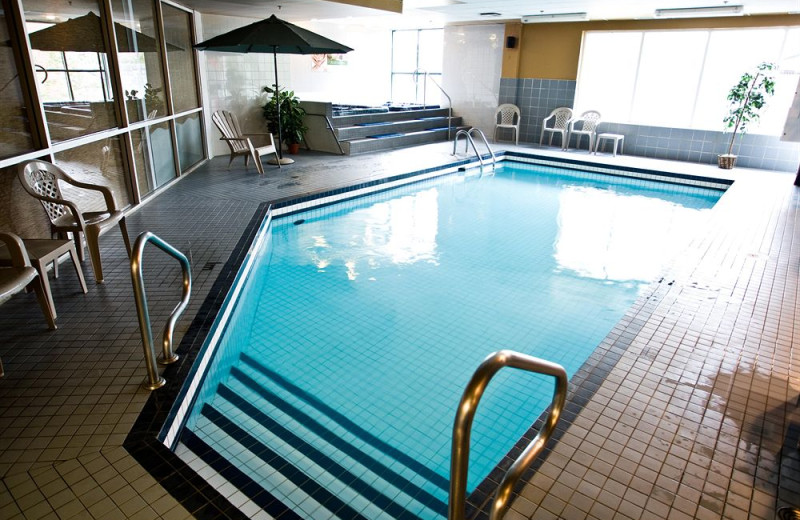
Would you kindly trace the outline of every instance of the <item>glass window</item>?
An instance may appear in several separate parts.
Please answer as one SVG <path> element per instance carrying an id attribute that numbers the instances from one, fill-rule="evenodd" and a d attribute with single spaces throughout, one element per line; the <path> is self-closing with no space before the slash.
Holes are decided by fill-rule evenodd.
<path id="1" fill-rule="evenodd" d="M 137 186 L 142 197 L 176 177 L 170 128 L 168 122 L 163 122 L 149 127 L 137 130 L 131 132 L 132 143 L 137 174 Z"/>
<path id="2" fill-rule="evenodd" d="M 0 46 L 0 68 L 3 72 L 0 87 L 0 129 L 0 158 L 4 158 L 29 151 L 34 149 L 28 112 L 26 108 L 27 103 L 23 95 L 23 91 L 18 72 L 17 66 L 11 46 Z M 5 14 L 0 3 L 0 41 L 6 42 L 11 38 L 7 28 Z"/>
<path id="3" fill-rule="evenodd" d="M 633 97 L 640 49 L 643 33 L 636 31 L 610 33 L 587 32 L 584 37 L 584 49 L 581 55 L 580 82 L 593 85 L 593 88 L 581 89 L 575 107 L 579 113 L 586 109 L 597 107 L 604 119 L 614 121 L 627 121 L 630 115 L 631 101 Z M 605 59 L 613 55 L 613 59 Z"/>
<path id="4" fill-rule="evenodd" d="M 165 101 L 161 46 L 154 22 L 155 18 L 155 4 L 150 0 L 112 0 L 112 6 L 121 72 L 122 84 L 129 121 L 135 122 L 167 115 Z"/>
<path id="5" fill-rule="evenodd" d="M 121 151 L 121 139 L 118 135 L 106 139 L 74 148 L 55 154 L 55 163 L 63 169 L 71 176 L 84 182 L 106 186 L 112 190 L 117 208 L 123 208 L 131 204 L 131 196 L 123 166 Z M 76 201 L 80 209 L 84 211 L 102 211 L 105 207 L 104 199 L 99 192 L 81 190 L 73 192 L 77 195 L 73 198 L 69 197 L 70 190 L 78 189 L 62 183 L 61 187 L 66 198 Z"/>
<path id="6" fill-rule="evenodd" d="M 106 48 L 101 21 L 99 15 L 100 9 L 96 0 L 73 0 L 69 2 L 57 2 L 50 0 L 23 0 L 25 16 L 37 79 L 37 86 L 45 111 L 45 117 L 52 142 L 57 142 L 112 128 L 118 125 L 113 106 L 113 91 L 111 87 Z"/>
<path id="7" fill-rule="evenodd" d="M 153 125 L 148 128 L 149 139 L 148 146 L 153 165 L 152 169 L 153 173 L 154 188 L 160 187 L 176 177 L 177 173 L 175 169 L 174 154 L 172 136 L 170 127 L 168 123 L 164 122 L 159 124 Z"/>
<path id="8" fill-rule="evenodd" d="M 443 56 L 444 34 L 443 29 L 426 29 L 422 30 L 397 30 L 392 32 L 392 72 L 391 87 L 392 101 L 396 103 L 422 103 L 425 88 L 423 76 L 414 74 L 415 71 L 423 71 L 436 79 L 441 76 Z M 429 85 L 428 88 L 436 88 Z"/>
<path id="9" fill-rule="evenodd" d="M 195 164 L 204 159 L 204 153 L 200 117 L 200 113 L 194 113 L 183 117 L 176 119 L 176 133 L 178 149 L 180 169 L 182 173 Z"/>
<path id="10" fill-rule="evenodd" d="M 704 60 L 704 53 L 697 51 L 705 48 L 709 31 L 683 31 L 680 38 L 675 38 L 675 34 L 670 32 L 645 32 L 641 48 L 642 58 L 639 63 L 638 79 L 634 96 L 630 121 L 636 123 L 647 125 L 654 121 L 663 126 L 676 127 L 685 126 L 686 122 L 691 121 L 695 98 Z M 682 103 L 670 103 L 671 99 L 681 99 Z"/>
<path id="11" fill-rule="evenodd" d="M 173 102 L 175 113 L 179 113 L 199 106 L 195 77 L 195 69 L 191 17 L 190 13 L 162 3 L 165 35 L 167 44 L 167 54 Z"/>
<path id="12" fill-rule="evenodd" d="M 777 62 L 780 70 L 775 79 L 775 95 L 769 99 L 759 124 L 751 126 L 750 132 L 780 136 L 797 80 L 797 50 L 800 46 L 800 28 L 771 28 L 652 31 L 623 33 L 599 31 L 588 32 L 584 35 L 576 94 L 576 108 L 583 110 L 591 108 L 600 111 L 606 121 L 684 128 L 723 130 L 722 120 L 727 113 L 727 94 L 744 72 L 750 71 L 763 61 Z M 643 38 L 640 45 L 635 44 L 638 38 Z"/>

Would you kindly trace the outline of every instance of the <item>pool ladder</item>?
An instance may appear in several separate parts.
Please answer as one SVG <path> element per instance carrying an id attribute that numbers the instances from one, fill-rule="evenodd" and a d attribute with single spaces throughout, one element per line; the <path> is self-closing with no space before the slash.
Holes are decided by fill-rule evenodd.
<path id="1" fill-rule="evenodd" d="M 546 420 L 534 439 L 527 445 L 521 454 L 513 463 L 499 484 L 490 508 L 490 520 L 500 520 L 508 509 L 513 489 L 519 479 L 543 449 L 553 433 L 565 405 L 568 381 L 565 369 L 558 364 L 513 351 L 501 350 L 490 355 L 483 361 L 471 378 L 461 398 L 454 423 L 451 457 L 451 473 L 448 515 L 448 520 L 464 520 L 469 456 L 470 438 L 472 423 L 478 405 L 488 384 L 497 372 L 505 366 L 556 377 L 553 397 Z"/>
<path id="2" fill-rule="evenodd" d="M 487 148 L 491 157 L 492 165 L 496 165 L 496 157 L 484 133 L 479 129 L 474 127 L 467 130 L 459 130 L 456 134 L 453 143 L 453 151 L 451 155 L 456 155 L 457 144 L 460 136 L 465 136 L 465 145 L 464 152 L 468 153 L 468 147 L 470 144 L 480 163 L 481 167 L 485 166 L 483 157 L 478 151 L 472 135 L 477 133 Z"/>
<path id="3" fill-rule="evenodd" d="M 153 346 L 153 338 L 142 271 L 142 257 L 145 246 L 150 242 L 180 262 L 183 274 L 182 293 L 181 300 L 171 313 L 164 327 L 162 345 L 162 354 L 158 362 L 164 365 L 173 363 L 179 359 L 178 355 L 174 353 L 172 348 L 174 328 L 176 322 L 187 306 L 191 292 L 192 280 L 190 263 L 185 255 L 152 232 L 147 231 L 140 234 L 136 240 L 133 248 L 130 262 L 131 266 L 131 275 L 138 318 L 143 343 L 147 374 L 147 380 L 142 384 L 147 390 L 155 390 L 165 384 L 165 379 L 158 374 L 156 367 L 156 356 Z"/>

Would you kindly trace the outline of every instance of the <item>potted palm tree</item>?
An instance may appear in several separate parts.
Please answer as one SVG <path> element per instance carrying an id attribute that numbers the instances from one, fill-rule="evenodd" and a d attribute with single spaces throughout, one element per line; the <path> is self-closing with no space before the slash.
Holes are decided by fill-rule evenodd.
<path id="1" fill-rule="evenodd" d="M 767 97 L 774 94 L 774 72 L 776 64 L 768 62 L 761 62 L 753 72 L 745 72 L 737 83 L 729 92 L 727 98 L 730 103 L 728 114 L 723 120 L 726 131 L 732 128 L 730 143 L 726 154 L 718 155 L 718 164 L 720 168 L 727 169 L 733 168 L 737 156 L 732 153 L 735 140 L 737 133 L 744 135 L 748 129 L 749 124 L 758 121 L 761 109 L 765 106 Z"/>
<path id="2" fill-rule="evenodd" d="M 295 154 L 299 149 L 299 143 L 303 140 L 308 129 L 304 123 L 305 110 L 300 105 L 300 101 L 292 91 L 278 89 L 276 85 L 262 87 L 262 91 L 271 96 L 262 107 L 263 117 L 267 120 L 269 131 L 278 136 L 278 113 L 280 113 L 280 132 L 282 140 L 286 143 L 289 153 Z M 277 109 L 280 102 L 280 111 Z"/>

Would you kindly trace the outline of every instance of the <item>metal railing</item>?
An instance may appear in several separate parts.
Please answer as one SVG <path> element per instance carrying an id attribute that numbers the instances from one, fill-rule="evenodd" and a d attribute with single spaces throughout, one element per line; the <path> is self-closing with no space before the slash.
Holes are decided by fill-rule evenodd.
<path id="1" fill-rule="evenodd" d="M 423 106 L 427 106 L 427 83 L 429 79 L 434 84 L 448 100 L 448 134 L 447 139 L 451 139 L 452 129 L 452 99 L 443 88 L 436 80 L 429 76 L 429 73 L 423 69 L 418 69 L 414 71 L 415 81 L 418 81 L 418 77 L 422 75 L 424 76 L 423 89 Z"/>
<path id="2" fill-rule="evenodd" d="M 332 122 L 328 116 L 323 114 L 306 113 L 307 116 L 315 116 L 324 118 L 326 122 L 326 129 L 329 130 L 339 150 L 340 155 L 345 155 L 344 151 L 339 140 Z M 306 145 L 309 146 L 306 138 Z"/>
<path id="3" fill-rule="evenodd" d="M 473 419 L 479 403 L 489 382 L 501 368 L 510 367 L 555 377 L 556 381 L 553 397 L 544 425 L 507 471 L 497 489 L 490 511 L 490 520 L 500 520 L 509 506 L 513 488 L 521 476 L 543 449 L 551 436 L 559 419 L 566 401 L 568 379 L 564 368 L 557 364 L 509 350 L 501 350 L 488 356 L 475 371 L 462 396 L 454 422 L 451 458 L 451 475 L 448 514 L 448 520 L 464 520 L 471 430 Z"/>
<path id="4" fill-rule="evenodd" d="M 156 367 L 156 356 L 153 346 L 153 338 L 142 271 L 142 259 L 144 247 L 150 242 L 179 261 L 183 270 L 182 299 L 170 314 L 164 327 L 162 345 L 162 354 L 158 362 L 162 364 L 169 364 L 178 360 L 179 356 L 172 351 L 174 327 L 176 322 L 187 306 L 190 297 L 192 281 L 190 263 L 185 255 L 156 235 L 148 231 L 139 235 L 135 242 L 131 257 L 131 275 L 138 318 L 143 343 L 147 372 L 147 379 L 142 385 L 149 390 L 154 390 L 164 385 L 166 381 L 158 373 Z"/>
<path id="5" fill-rule="evenodd" d="M 482 155 L 478 151 L 472 136 L 473 133 L 477 133 L 481 138 L 490 153 L 493 166 L 496 162 L 496 157 L 483 132 L 479 129 L 474 127 L 467 130 L 460 130 L 457 132 L 453 142 L 453 151 L 451 155 L 456 155 L 457 146 L 458 140 L 461 135 L 465 136 L 465 153 L 468 153 L 468 146 L 471 145 L 482 167 L 485 165 Z"/>

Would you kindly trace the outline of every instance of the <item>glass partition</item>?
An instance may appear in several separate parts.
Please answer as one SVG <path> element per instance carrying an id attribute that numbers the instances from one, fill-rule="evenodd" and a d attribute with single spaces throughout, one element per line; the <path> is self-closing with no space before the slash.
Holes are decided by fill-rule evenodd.
<path id="1" fill-rule="evenodd" d="M 162 48 L 155 25 L 155 5 L 152 0 L 112 0 L 112 8 L 119 55 L 120 71 L 129 121 L 135 122 L 167 115 L 165 100 L 162 61 Z"/>
<path id="2" fill-rule="evenodd" d="M 176 119 L 176 134 L 178 147 L 179 161 L 181 173 L 185 172 L 189 168 L 204 159 L 204 154 L 202 136 L 200 113 L 195 113 Z"/>
<path id="3" fill-rule="evenodd" d="M 169 70 L 174 111 L 176 113 L 199 107 L 199 100 L 197 92 L 194 53 L 192 46 L 192 26 L 190 13 L 162 3 L 165 37 L 167 44 L 167 58 Z"/>
<path id="4" fill-rule="evenodd" d="M 170 125 L 165 122 L 148 127 L 149 135 L 149 143 L 153 166 L 153 180 L 155 184 L 153 187 L 157 188 L 175 178 L 177 175 L 175 168 L 173 144 Z"/>
<path id="5" fill-rule="evenodd" d="M 28 113 L 17 67 L 11 46 L 0 46 L 0 69 L 3 79 L 0 85 L 0 135 L 0 158 L 4 158 L 29 151 L 34 148 Z M 0 4 L 0 41 L 9 41 L 10 37 L 2 4 Z"/>
<path id="6" fill-rule="evenodd" d="M 114 97 L 108 67 L 107 52 L 100 15 L 100 9 L 96 0 L 73 0 L 69 2 L 59 2 L 52 0 L 23 0 L 24 11 L 37 81 L 37 88 L 45 110 L 44 114 L 52 142 L 58 142 L 112 128 L 118 125 L 113 106 Z"/>
<path id="7" fill-rule="evenodd" d="M 112 190 L 117 208 L 123 208 L 131 204 L 131 195 L 122 160 L 120 136 L 116 136 L 60 152 L 55 155 L 55 163 L 73 177 L 84 182 L 106 186 Z M 75 191 L 75 197 L 70 197 L 70 191 L 78 189 L 62 183 L 61 186 L 66 198 L 77 202 L 80 210 L 87 211 L 104 211 L 105 205 L 102 193 L 84 190 Z"/>

